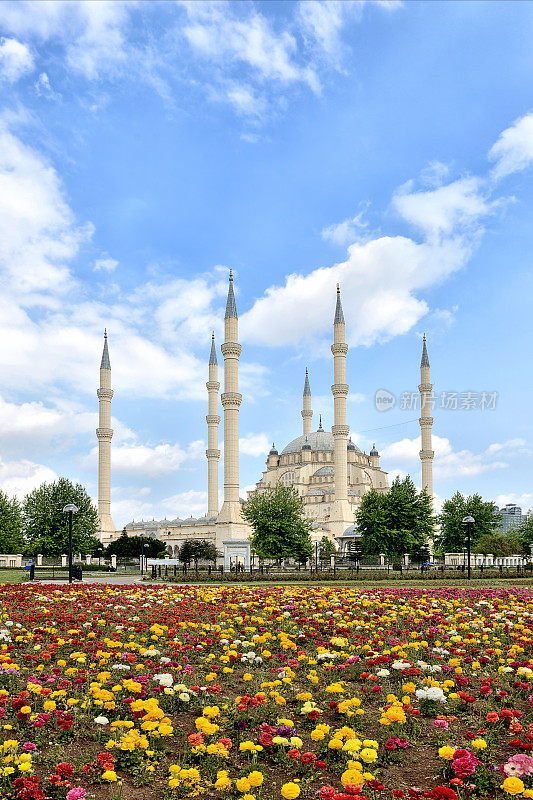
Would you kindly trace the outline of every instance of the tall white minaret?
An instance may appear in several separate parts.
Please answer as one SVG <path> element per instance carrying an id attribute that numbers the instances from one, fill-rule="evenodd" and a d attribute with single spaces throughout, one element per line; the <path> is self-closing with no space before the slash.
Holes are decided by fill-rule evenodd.
<path id="1" fill-rule="evenodd" d="M 349 431 L 346 418 L 346 399 L 349 387 L 346 382 L 346 356 L 348 349 L 345 339 L 345 323 L 341 301 L 339 284 L 337 286 L 337 296 L 334 323 L 334 343 L 331 348 L 334 359 L 334 383 L 331 388 L 334 400 L 334 424 L 332 428 L 332 432 L 334 439 L 334 482 L 335 502 L 332 516 L 334 521 L 345 521 L 348 525 L 353 519 L 353 513 L 350 508 L 348 500 L 347 449 L 347 442 Z"/>
<path id="2" fill-rule="evenodd" d="M 426 489 L 431 499 L 433 500 L 433 485 L 432 466 L 434 455 L 432 448 L 432 437 L 431 433 L 432 429 L 433 419 L 431 415 L 431 398 L 432 386 L 430 376 L 430 367 L 426 343 L 426 336 L 424 333 L 423 340 L 423 345 L 420 369 L 421 373 L 421 382 L 419 386 L 421 405 L 421 415 L 419 421 L 421 429 L 421 445 L 420 456 L 422 468 L 422 489 Z"/>
<path id="3" fill-rule="evenodd" d="M 313 413 L 311 406 L 311 393 L 308 374 L 308 370 L 306 367 L 303 395 L 303 407 L 301 412 L 303 420 L 303 434 L 306 436 L 311 433 L 311 425 Z"/>
<path id="4" fill-rule="evenodd" d="M 220 454 L 218 447 L 218 427 L 221 419 L 218 413 L 218 394 L 220 386 L 218 379 L 218 365 L 215 344 L 215 336 L 213 331 L 209 364 L 209 378 L 206 384 L 208 392 L 208 414 L 206 418 L 208 429 L 208 446 L 206 452 L 208 464 L 208 504 L 207 517 L 214 517 L 218 516 L 218 465 Z"/>
<path id="5" fill-rule="evenodd" d="M 230 269 L 229 286 L 225 317 L 225 340 L 221 347 L 224 358 L 224 392 L 221 396 L 221 400 L 224 411 L 224 503 L 217 521 L 226 523 L 231 522 L 243 523 L 240 506 L 239 495 L 239 408 L 242 401 L 242 396 L 238 391 L 238 360 L 241 353 L 241 347 L 238 341 L 238 319 L 234 295 L 232 271 Z"/>
<path id="6" fill-rule="evenodd" d="M 103 353 L 100 368 L 100 384 L 97 394 L 99 401 L 99 426 L 96 431 L 98 442 L 98 512 L 100 525 L 99 536 L 101 540 L 107 540 L 115 536 L 115 527 L 110 514 L 110 491 L 111 441 L 113 433 L 111 426 L 111 401 L 114 393 L 111 387 L 111 368 L 108 348 L 107 333 L 105 330 Z"/>

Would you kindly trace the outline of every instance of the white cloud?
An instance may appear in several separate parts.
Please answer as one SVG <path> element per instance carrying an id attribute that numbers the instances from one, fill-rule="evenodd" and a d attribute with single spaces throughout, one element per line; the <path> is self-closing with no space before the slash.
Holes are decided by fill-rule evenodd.
<path id="1" fill-rule="evenodd" d="M 0 489 L 5 492 L 10 496 L 15 496 L 21 499 L 28 493 L 45 482 L 49 482 L 54 481 L 57 477 L 56 473 L 48 467 L 42 464 L 38 464 L 26 459 L 22 459 L 18 461 L 3 461 L 0 456 Z"/>
<path id="2" fill-rule="evenodd" d="M 53 290 L 55 296 L 70 287 L 69 271 L 63 263 L 75 256 L 82 241 L 87 240 L 91 228 L 76 226 L 74 215 L 65 200 L 61 184 L 56 172 L 41 156 L 10 133 L 0 121 L 0 268 L 15 293 L 28 293 L 41 290 Z"/>
<path id="3" fill-rule="evenodd" d="M 533 111 L 518 119 L 509 127 L 502 132 L 496 142 L 489 151 L 489 159 L 495 162 L 492 174 L 495 179 L 500 179 L 516 172 L 524 170 L 533 162 Z"/>
<path id="4" fill-rule="evenodd" d="M 349 344 L 368 345 L 408 332 L 428 311 L 428 305 L 420 296 L 423 291 L 441 282 L 464 265 L 479 241 L 483 220 L 496 205 L 485 198 L 481 180 L 474 178 L 464 178 L 437 189 L 414 191 L 411 182 L 394 195 L 393 204 L 402 217 L 422 233 L 421 242 L 406 236 L 384 236 L 354 243 L 348 248 L 348 260 L 329 267 L 321 267 L 307 274 L 292 274 L 287 277 L 283 286 L 270 286 L 241 319 L 242 339 L 270 346 L 299 346 L 312 344 L 319 352 L 328 353 L 325 336 L 330 336 L 335 304 L 335 283 L 341 284 Z M 271 325 L 271 319 L 276 319 L 276 327 Z"/>
<path id="5" fill-rule="evenodd" d="M 46 97 L 50 99 L 59 97 L 59 95 L 53 90 L 47 73 L 43 72 L 39 76 L 37 80 L 34 85 L 37 95 L 42 97 Z"/>
<path id="6" fill-rule="evenodd" d="M 19 0 L 0 3 L 0 22 L 4 29 L 18 35 L 31 36 L 40 41 L 52 40 L 64 44 L 68 66 L 90 79 L 95 79 L 102 73 L 116 70 L 124 65 L 129 55 L 129 50 L 125 34 L 127 28 L 129 10 L 135 3 L 110 0 L 58 2 L 51 0 Z"/>
<path id="7" fill-rule="evenodd" d="M 109 257 L 105 257 L 96 260 L 94 264 L 94 271 L 100 271 L 111 272 L 115 270 L 118 265 L 118 261 L 114 259 Z"/>
<path id="8" fill-rule="evenodd" d="M 163 509 L 167 510 L 172 518 L 178 516 L 182 519 L 190 516 L 197 517 L 205 515 L 207 508 L 207 491 L 186 490 L 166 498 L 162 501 L 161 505 Z"/>
<path id="9" fill-rule="evenodd" d="M 185 449 L 177 444 L 164 443 L 152 446 L 140 443 L 135 441 L 129 444 L 121 444 L 112 448 L 112 466 L 113 474 L 144 475 L 152 478 L 164 476 L 182 469 L 185 463 L 196 461 L 204 455 L 205 446 L 203 442 L 193 442 Z M 82 464 L 85 469 L 96 470 L 98 449 L 96 445 L 88 455 L 82 459 Z"/>
<path id="10" fill-rule="evenodd" d="M 0 40 L 0 81 L 7 83 L 14 83 L 19 80 L 22 76 L 30 72 L 34 69 L 34 59 L 28 47 L 15 39 L 3 37 Z"/>
<path id="11" fill-rule="evenodd" d="M 432 443 L 435 454 L 433 469 L 434 478 L 444 480 L 467 478 L 475 476 L 488 471 L 507 468 L 508 462 L 494 458 L 498 454 L 503 453 L 507 455 L 515 450 L 517 446 L 525 444 L 523 440 L 512 439 L 505 442 L 492 444 L 479 454 L 466 449 L 455 451 L 448 438 L 432 435 Z M 406 438 L 384 446 L 381 455 L 384 463 L 393 467 L 399 466 L 406 468 L 416 466 L 417 471 L 420 467 L 419 453 L 421 445 L 419 437 L 412 439 Z"/>
<path id="12" fill-rule="evenodd" d="M 363 231 L 368 227 L 368 223 L 363 220 L 364 210 L 352 218 L 349 218 L 339 223 L 330 225 L 324 228 L 321 234 L 323 239 L 337 245 L 345 246 L 361 239 Z"/>
<path id="13" fill-rule="evenodd" d="M 241 453 L 255 457 L 268 454 L 270 448 L 270 441 L 265 433 L 256 434 L 250 433 L 239 439 L 239 448 Z"/>
<path id="14" fill-rule="evenodd" d="M 342 31 L 349 19 L 360 19 L 364 6 L 368 4 L 368 0 L 315 0 L 311 2 L 305 0 L 298 4 L 298 22 L 304 37 L 314 44 L 318 51 L 335 65 L 339 65 L 343 52 L 346 48 L 341 36 Z M 390 10 L 398 8 L 402 3 L 397 0 L 372 0 L 371 6 L 378 6 Z"/>
<path id="15" fill-rule="evenodd" d="M 234 13 L 234 8 L 231 4 L 219 3 L 185 3 L 184 7 L 189 15 L 189 22 L 182 31 L 195 53 L 218 63 L 239 63 L 249 68 L 255 75 L 263 80 L 273 80 L 285 83 L 307 83 L 315 92 L 318 88 L 318 80 L 314 70 L 307 66 L 301 66 L 296 62 L 297 44 L 295 37 L 287 31 L 275 32 L 269 20 L 250 6 L 247 14 Z"/>
<path id="16" fill-rule="evenodd" d="M 524 493 L 504 493 L 497 495 L 494 501 L 499 507 L 512 503 L 522 507 L 522 514 L 526 513 L 531 509 L 533 509 L 533 493 L 526 492 Z"/>
<path id="17" fill-rule="evenodd" d="M 483 182 L 478 177 L 465 177 L 432 190 L 412 191 L 413 183 L 409 182 L 396 192 L 393 198 L 393 206 L 404 219 L 430 237 L 449 236 L 455 232 L 461 232 L 466 229 L 479 230 L 481 220 L 490 213 L 493 207 L 483 194 Z"/>

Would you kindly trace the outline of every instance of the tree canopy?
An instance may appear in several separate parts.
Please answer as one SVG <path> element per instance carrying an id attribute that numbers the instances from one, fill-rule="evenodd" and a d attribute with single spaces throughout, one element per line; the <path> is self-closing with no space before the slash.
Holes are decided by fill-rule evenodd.
<path id="1" fill-rule="evenodd" d="M 56 482 L 44 483 L 26 496 L 23 505 L 23 523 L 25 550 L 28 555 L 42 554 L 48 556 L 59 556 L 68 552 L 69 531 L 68 526 L 68 514 L 62 511 L 65 506 L 72 503 L 79 509 L 73 516 L 73 550 L 84 555 L 93 553 L 100 542 L 95 538 L 98 527 L 98 517 L 96 509 L 85 488 L 79 483 L 75 484 L 64 478 L 59 478 Z"/>
<path id="2" fill-rule="evenodd" d="M 407 553 L 416 558 L 427 558 L 429 541 L 433 532 L 435 521 L 432 513 L 431 500 L 426 491 L 418 492 L 409 475 L 403 481 L 398 477 L 394 480 L 388 493 L 383 493 L 373 489 L 363 497 L 356 515 L 357 527 L 362 536 L 362 554 L 368 556 L 373 556 L 382 553 L 395 558 Z"/>
<path id="3" fill-rule="evenodd" d="M 318 551 L 320 559 L 325 561 L 329 559 L 331 555 L 336 554 L 336 548 L 334 543 L 328 537 L 324 535 L 321 539 L 318 545 Z"/>
<path id="4" fill-rule="evenodd" d="M 465 516 L 472 516 L 475 520 L 471 531 L 472 545 L 475 546 L 481 537 L 487 535 L 493 535 L 498 529 L 501 524 L 501 519 L 496 506 L 492 501 L 484 501 L 479 494 L 465 497 L 458 490 L 453 496 L 444 502 L 438 518 L 440 525 L 440 531 L 435 538 L 436 545 L 444 552 L 462 552 L 465 542 L 466 529 L 462 521 Z"/>
<path id="5" fill-rule="evenodd" d="M 112 542 L 106 547 L 105 551 L 108 556 L 113 555 L 122 558 L 133 558 L 138 559 L 142 553 L 149 558 L 158 558 L 166 551 L 166 547 L 165 543 L 159 540 L 148 537 L 134 536 L 129 536 L 124 529 L 119 538 Z M 147 545 L 146 549 L 142 545 Z"/>
<path id="6" fill-rule="evenodd" d="M 312 522 L 305 513 L 303 502 L 294 488 L 280 485 L 269 487 L 264 492 L 255 492 L 245 504 L 242 512 L 245 520 L 251 525 L 253 532 L 251 543 L 259 558 L 289 558 L 302 559 L 309 558 L 313 551 L 310 535 Z"/>
<path id="7" fill-rule="evenodd" d="M 207 561 L 216 562 L 216 559 L 221 556 L 214 543 L 209 541 L 192 539 L 184 541 L 179 550 L 179 560 L 186 564 L 193 562 L 198 565 L 199 561 Z"/>
<path id="8" fill-rule="evenodd" d="M 0 491 L 0 552 L 8 554 L 11 553 L 18 553 L 23 552 L 22 517 L 20 502 L 15 498 L 9 498 L 5 492 Z"/>

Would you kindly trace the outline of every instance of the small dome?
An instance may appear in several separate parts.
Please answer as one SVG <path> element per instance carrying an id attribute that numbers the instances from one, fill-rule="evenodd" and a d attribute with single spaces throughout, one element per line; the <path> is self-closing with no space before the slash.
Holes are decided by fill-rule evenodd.
<path id="1" fill-rule="evenodd" d="M 307 435 L 306 437 L 305 443 L 302 447 L 302 450 L 311 450 L 311 446 L 309 443 Z"/>
<path id="2" fill-rule="evenodd" d="M 356 539 L 361 538 L 361 535 L 357 529 L 356 523 L 346 528 L 340 538 L 345 538 Z"/>
<path id="3" fill-rule="evenodd" d="M 351 438 L 350 438 L 347 445 L 347 449 L 352 451 L 356 451 L 356 447 Z"/>
<path id="4" fill-rule="evenodd" d="M 334 469 L 333 465 L 325 465 L 317 470 L 313 475 L 312 477 L 319 476 L 334 475 Z"/>
<path id="5" fill-rule="evenodd" d="M 379 456 L 379 454 L 375 446 L 375 442 L 370 452 L 371 457 L 372 456 Z"/>
<path id="6" fill-rule="evenodd" d="M 274 443 L 273 442 L 272 447 L 269 453 L 269 456 L 278 455 L 278 452 L 276 448 Z"/>

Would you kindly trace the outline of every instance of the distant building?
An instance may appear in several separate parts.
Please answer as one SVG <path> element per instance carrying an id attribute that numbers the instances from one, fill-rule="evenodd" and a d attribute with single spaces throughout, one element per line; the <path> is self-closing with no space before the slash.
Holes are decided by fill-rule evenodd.
<path id="1" fill-rule="evenodd" d="M 507 534 L 515 528 L 519 527 L 523 519 L 522 511 L 521 507 L 511 503 L 509 503 L 499 509 L 499 513 L 501 518 L 501 528 L 503 533 Z"/>

